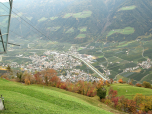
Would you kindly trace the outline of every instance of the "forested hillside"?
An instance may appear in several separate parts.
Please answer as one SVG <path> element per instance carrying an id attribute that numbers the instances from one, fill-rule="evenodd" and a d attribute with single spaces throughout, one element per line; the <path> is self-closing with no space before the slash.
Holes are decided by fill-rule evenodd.
<path id="1" fill-rule="evenodd" d="M 26 20 L 31 21 L 34 27 L 36 27 L 48 36 L 50 39 L 59 41 L 59 42 L 82 43 L 89 42 L 93 40 L 96 41 L 99 39 L 99 41 L 109 42 L 110 41 L 128 41 L 132 40 L 137 39 L 138 36 L 149 35 L 151 32 L 152 20 L 152 4 L 151 0 L 145 0 L 147 1 L 139 0 L 80 0 L 67 0 L 49 1 L 43 0 L 39 1 L 33 0 L 29 1 L 25 0 L 23 1 L 16 0 L 14 3 L 14 7 L 21 10 L 18 15 L 22 16 L 22 15 L 26 16 Z M 15 28 L 19 31 L 22 36 L 31 37 L 36 35 L 36 32 L 30 31 L 29 28 L 24 25 L 21 20 L 20 22 L 18 21 L 20 18 L 14 15 L 12 18 L 11 29 Z"/>

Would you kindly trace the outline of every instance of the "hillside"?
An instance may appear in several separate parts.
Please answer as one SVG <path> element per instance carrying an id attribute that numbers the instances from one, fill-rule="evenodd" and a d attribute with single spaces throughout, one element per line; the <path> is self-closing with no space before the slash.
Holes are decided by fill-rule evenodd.
<path id="1" fill-rule="evenodd" d="M 36 27 L 48 36 L 51 40 L 55 40 L 61 42 L 80 43 L 84 43 L 89 42 L 93 40 L 95 41 L 97 40 L 107 42 L 115 41 L 115 42 L 135 40 L 139 36 L 143 36 L 146 32 L 148 35 L 151 33 L 152 19 L 151 21 L 152 15 L 152 4 L 150 0 L 142 1 L 144 0 L 85 0 L 74 0 L 76 1 L 71 0 L 67 1 L 63 0 L 53 1 L 39 1 L 33 0 L 29 1 L 25 0 L 21 2 L 17 0 L 14 3 L 14 7 L 21 11 L 17 14 L 21 16 L 23 15 L 26 16 L 26 20 L 28 21 L 30 20 L 35 27 Z M 25 26 L 22 21 L 19 23 L 19 17 L 14 15 L 12 18 L 11 29 L 17 28 L 16 29 L 21 32 L 21 36 L 25 36 L 30 38 L 36 35 L 36 31 L 29 31 L 29 28 Z M 39 37 L 41 36 L 36 36 Z"/>
<path id="2" fill-rule="evenodd" d="M 126 98 L 133 99 L 133 97 L 137 94 L 135 93 L 140 93 L 144 95 L 148 96 L 152 95 L 152 93 L 151 89 L 149 89 L 141 87 L 132 86 L 127 84 L 112 84 L 113 89 L 118 91 L 118 96 L 125 96 Z"/>
<path id="3" fill-rule="evenodd" d="M 54 90 L 50 88 L 50 89 L 46 87 L 30 86 L 26 86 L 22 84 L 12 82 L 5 80 L 0 79 L 0 94 L 2 94 L 5 99 L 5 103 L 6 111 L 2 111 L 2 113 L 12 113 L 10 114 L 17 113 L 28 113 L 39 114 L 45 113 L 45 114 L 49 113 L 53 113 L 72 114 L 70 113 L 76 114 L 81 113 L 85 114 L 99 113 L 110 114 L 110 112 L 103 110 L 100 108 L 92 105 L 84 100 L 81 99 L 73 96 L 72 95 L 68 95 L 59 91 Z"/>

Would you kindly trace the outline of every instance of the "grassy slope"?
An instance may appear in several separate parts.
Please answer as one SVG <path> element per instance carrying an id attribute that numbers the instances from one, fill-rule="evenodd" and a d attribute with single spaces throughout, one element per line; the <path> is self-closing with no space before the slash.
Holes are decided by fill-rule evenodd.
<path id="1" fill-rule="evenodd" d="M 134 4 L 133 6 L 129 6 L 123 7 L 117 11 L 129 10 L 132 10 L 136 8 L 136 6 Z"/>
<path id="2" fill-rule="evenodd" d="M 27 113 L 27 114 L 31 113 L 35 114 L 42 113 L 54 113 L 52 114 L 59 113 L 63 113 L 61 114 L 68 113 L 77 113 L 75 114 L 84 113 L 84 114 L 87 113 L 87 114 L 98 113 L 109 114 L 110 112 L 105 111 L 102 109 L 92 105 L 84 100 L 83 100 L 80 98 L 75 97 L 72 95 L 63 92 L 57 91 L 52 88 L 50 89 L 47 87 L 29 86 L 25 86 L 21 84 L 12 82 L 5 80 L 0 79 L 0 94 L 2 94 L 5 99 L 5 105 L 7 110 L 0 113 Z M 53 88 L 58 90 L 60 90 L 57 88 Z"/>
<path id="3" fill-rule="evenodd" d="M 118 95 L 121 96 L 123 95 L 124 96 L 130 99 L 132 99 L 135 94 L 138 93 L 142 93 L 144 95 L 152 95 L 152 89 L 143 88 L 141 87 L 137 87 L 125 84 L 114 84 L 112 85 L 113 89 L 118 91 Z M 127 89 L 127 93 L 126 91 Z"/>
<path id="4" fill-rule="evenodd" d="M 123 29 L 118 29 L 112 30 L 108 33 L 107 37 L 112 35 L 113 34 L 117 33 L 124 34 L 128 34 L 126 35 L 131 34 L 133 34 L 135 30 L 133 30 L 135 29 L 131 27 L 127 27 Z"/>

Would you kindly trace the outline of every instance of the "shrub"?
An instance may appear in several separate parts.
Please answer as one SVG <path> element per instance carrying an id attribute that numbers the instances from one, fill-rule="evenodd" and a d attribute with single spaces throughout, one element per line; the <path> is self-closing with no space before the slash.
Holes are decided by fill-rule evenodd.
<path id="1" fill-rule="evenodd" d="M 116 104 L 116 109 L 120 110 L 121 112 L 123 105 L 121 102 L 118 102 L 117 106 Z"/>
<path id="2" fill-rule="evenodd" d="M 35 80 L 33 76 L 29 73 L 28 73 L 26 70 L 23 74 L 25 84 L 30 85 L 30 84 L 34 84 Z"/>
<path id="3" fill-rule="evenodd" d="M 107 104 L 107 105 L 112 103 L 110 99 L 105 99 L 105 102 L 103 103 Z"/>
<path id="4" fill-rule="evenodd" d="M 8 80 L 9 80 L 7 73 L 6 73 L 2 75 L 1 78 Z"/>
<path id="5" fill-rule="evenodd" d="M 114 98 L 117 96 L 117 91 L 115 90 L 112 89 L 114 88 L 110 88 L 109 91 L 108 95 L 108 99 L 112 100 Z"/>
<path id="6" fill-rule="evenodd" d="M 138 87 L 142 87 L 142 84 L 138 83 L 135 85 Z"/>
<path id="7" fill-rule="evenodd" d="M 105 103 L 105 100 L 107 99 L 101 99 L 100 101 L 103 103 Z"/>
<path id="8" fill-rule="evenodd" d="M 126 82 L 127 81 L 123 81 L 124 85 Z"/>
<path id="9" fill-rule="evenodd" d="M 107 92 L 106 88 L 102 87 L 103 88 L 99 88 L 97 91 L 97 96 L 101 97 L 100 98 L 100 99 L 104 99 L 106 96 L 106 90 Z"/>
<path id="10" fill-rule="evenodd" d="M 66 85 L 63 81 L 60 86 L 61 89 L 65 89 L 66 91 Z"/>
<path id="11" fill-rule="evenodd" d="M 112 99 L 112 102 L 114 102 L 114 106 L 116 109 L 117 104 L 118 106 L 118 101 L 119 99 L 120 98 L 116 97 Z"/>
<path id="12" fill-rule="evenodd" d="M 147 88 L 151 88 L 151 84 L 148 82 L 144 81 L 143 83 L 143 87 Z"/>
<path id="13" fill-rule="evenodd" d="M 148 112 L 150 110 L 152 110 L 152 96 L 145 96 L 141 94 L 136 94 L 133 100 L 136 101 L 137 108 L 140 110 Z"/>
<path id="14" fill-rule="evenodd" d="M 117 83 L 117 81 L 114 81 L 114 83 Z"/>

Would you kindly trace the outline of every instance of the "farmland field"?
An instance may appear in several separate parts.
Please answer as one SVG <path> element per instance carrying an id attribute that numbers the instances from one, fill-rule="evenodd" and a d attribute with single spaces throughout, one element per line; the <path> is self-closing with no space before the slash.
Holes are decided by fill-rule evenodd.
<path id="1" fill-rule="evenodd" d="M 39 18 L 38 22 L 42 22 L 47 20 L 48 19 L 44 17 L 40 19 Z"/>
<path id="2" fill-rule="evenodd" d="M 75 31 L 73 30 L 75 29 L 71 28 L 67 30 L 66 33 L 71 33 Z"/>
<path id="3" fill-rule="evenodd" d="M 131 10 L 135 9 L 136 7 L 134 4 L 133 6 L 129 6 L 123 7 L 117 11 Z"/>
<path id="4" fill-rule="evenodd" d="M 49 19 L 54 20 L 58 18 L 59 17 L 52 17 Z"/>
<path id="5" fill-rule="evenodd" d="M 87 27 L 81 27 L 77 30 L 80 30 L 80 32 L 86 32 L 87 31 Z"/>
<path id="6" fill-rule="evenodd" d="M 91 16 L 92 14 L 92 12 L 88 10 L 89 11 L 85 11 L 77 13 L 69 13 L 65 14 L 63 18 L 67 18 L 71 17 L 76 18 L 86 18 Z"/>
<path id="7" fill-rule="evenodd" d="M 54 31 L 56 31 L 62 27 L 58 26 L 56 27 L 48 27 L 47 30 Z"/>
<path id="8" fill-rule="evenodd" d="M 133 30 L 135 29 L 131 27 L 127 27 L 123 29 L 118 29 L 112 30 L 108 33 L 107 37 L 112 35 L 116 33 L 124 34 L 128 35 L 129 34 L 133 34 L 135 30 Z"/>
<path id="9" fill-rule="evenodd" d="M 86 36 L 86 34 L 80 34 L 75 38 L 85 38 Z"/>
<path id="10" fill-rule="evenodd" d="M 114 84 L 111 86 L 115 89 L 113 90 L 117 90 L 118 92 L 118 96 L 122 96 L 122 95 L 126 97 L 127 98 L 132 99 L 136 93 L 140 93 L 144 95 L 149 95 L 147 96 L 152 95 L 152 93 L 151 89 L 144 88 L 140 87 L 137 87 L 126 84 Z"/>

